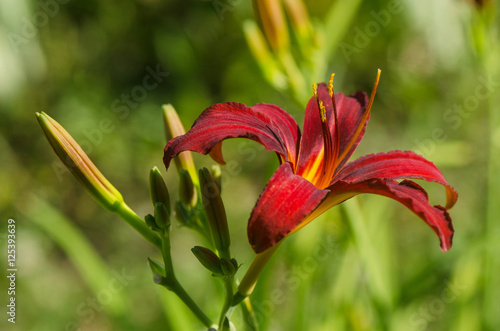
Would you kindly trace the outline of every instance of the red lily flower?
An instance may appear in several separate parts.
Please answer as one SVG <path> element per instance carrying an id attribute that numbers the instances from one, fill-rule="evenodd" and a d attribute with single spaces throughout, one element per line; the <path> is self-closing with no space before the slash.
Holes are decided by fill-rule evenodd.
<path id="1" fill-rule="evenodd" d="M 243 137 L 259 142 L 268 150 L 276 152 L 281 163 L 261 194 L 251 214 L 248 226 L 249 241 L 256 253 L 260 253 L 280 242 L 286 236 L 295 232 L 328 209 L 360 193 L 370 193 L 386 196 L 403 204 L 428 224 L 439 237 L 443 252 L 451 247 L 454 230 L 447 210 L 453 206 L 457 199 L 457 193 L 446 181 L 440 170 L 429 161 L 412 152 L 393 151 L 385 153 L 367 155 L 351 162 L 347 162 L 363 136 L 380 75 L 379 70 L 370 99 L 362 91 L 347 97 L 342 93 L 335 94 L 333 88 L 333 74 L 327 87 L 325 83 L 313 86 L 314 94 L 307 105 L 302 135 L 294 119 L 285 111 L 278 106 L 262 103 L 249 107 L 243 104 L 230 102 L 213 105 L 204 111 L 185 135 L 174 138 L 165 147 L 164 162 L 167 168 L 172 158 L 181 152 L 188 150 L 211 155 L 216 162 L 224 164 L 221 149 L 222 141 L 229 138 Z M 446 187 L 447 201 L 445 207 L 429 205 L 426 191 L 408 178 L 438 183 Z"/>

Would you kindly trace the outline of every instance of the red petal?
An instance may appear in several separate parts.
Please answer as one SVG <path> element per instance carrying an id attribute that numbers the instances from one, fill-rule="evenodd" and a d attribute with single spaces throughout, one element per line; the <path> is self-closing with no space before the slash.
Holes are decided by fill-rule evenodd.
<path id="1" fill-rule="evenodd" d="M 408 178 L 421 179 L 431 182 L 436 182 L 444 186 L 447 192 L 447 199 L 446 208 L 449 209 L 454 205 L 457 199 L 457 192 L 447 182 L 440 170 L 431 162 L 413 152 L 392 151 L 387 153 L 372 154 L 361 157 L 354 161 L 348 163 L 335 177 L 331 184 L 338 180 L 350 182 L 356 182 L 373 178 L 396 179 Z"/>
<path id="2" fill-rule="evenodd" d="M 342 93 L 335 94 L 335 100 L 336 104 L 339 133 L 339 147 L 338 154 L 342 154 L 353 137 L 362 119 L 368 100 L 366 93 L 360 91 L 349 98 Z M 303 135 L 301 140 L 299 162 L 297 170 L 297 174 L 302 174 L 321 153 L 324 145 L 322 135 L 322 129 L 317 102 L 313 96 L 309 102 L 306 108 L 303 131 Z M 327 119 L 333 139 L 337 139 L 332 101 L 328 93 L 327 85 L 323 83 L 318 85 L 318 99 L 322 101 L 326 111 Z M 341 165 L 346 162 L 357 146 L 362 138 L 364 133 L 364 126 L 363 129 L 341 163 Z M 367 118 L 364 125 L 366 125 Z"/>
<path id="3" fill-rule="evenodd" d="M 207 154 L 218 144 L 226 139 L 240 137 L 247 138 L 261 143 L 267 150 L 276 152 L 285 160 L 295 163 L 298 142 L 300 138 L 300 131 L 293 117 L 277 106 L 265 104 L 259 104 L 249 107 L 240 103 L 224 103 L 211 106 L 204 111 L 194 123 L 191 129 L 185 134 L 172 139 L 165 148 L 164 161 L 167 169 L 172 158 L 187 150 Z M 219 144 L 212 154 L 217 162 L 224 163 Z"/>
<path id="4" fill-rule="evenodd" d="M 363 92 L 357 92 L 356 97 L 361 104 L 361 115 L 356 115 L 350 119 L 344 120 L 342 124 L 344 129 L 350 124 L 357 123 L 357 127 L 348 129 L 347 134 L 350 135 L 350 139 L 345 144 L 342 142 L 339 155 L 336 164 L 336 169 L 341 169 L 344 163 L 347 162 L 351 154 L 352 154 L 362 138 L 364 134 L 365 128 L 370 115 L 370 110 L 374 100 L 379 82 L 381 73 L 379 68 L 369 100 Z M 350 114 L 344 114 L 348 116 L 353 116 Z"/>
<path id="5" fill-rule="evenodd" d="M 276 171 L 261 194 L 252 212 L 248 225 L 248 233 L 249 241 L 256 253 L 260 253 L 276 244 L 305 219 L 321 202 L 329 192 L 326 190 L 320 190 L 308 181 L 297 175 L 293 174 L 292 169 L 289 163 L 284 163 Z"/>
<path id="6" fill-rule="evenodd" d="M 368 114 L 363 124 L 361 124 L 368 103 L 368 97 L 366 93 L 362 91 L 358 91 L 356 94 L 352 94 L 350 97 L 346 97 L 342 94 L 335 97 L 337 108 L 337 115 L 339 123 L 340 136 L 339 151 L 339 155 L 346 153 L 344 157 L 336 168 L 341 168 L 349 159 L 354 152 L 364 135 L 365 129 L 370 116 Z M 362 125 L 361 131 L 354 142 L 352 146 L 348 146 L 356 131 L 356 129 L 361 125 Z M 349 148 L 347 152 L 345 148 Z"/>
<path id="7" fill-rule="evenodd" d="M 338 195 L 349 193 L 369 193 L 381 195 L 388 197 L 400 202 L 407 207 L 429 225 L 439 237 L 441 244 L 441 249 L 446 252 L 452 245 L 452 240 L 454 231 L 450 217 L 445 208 L 438 206 L 431 206 L 428 202 L 428 198 L 424 189 L 417 184 L 411 181 L 404 181 L 400 183 L 393 180 L 385 180 L 377 178 L 378 179 L 371 179 L 355 182 L 338 181 L 331 186 L 331 194 Z"/>

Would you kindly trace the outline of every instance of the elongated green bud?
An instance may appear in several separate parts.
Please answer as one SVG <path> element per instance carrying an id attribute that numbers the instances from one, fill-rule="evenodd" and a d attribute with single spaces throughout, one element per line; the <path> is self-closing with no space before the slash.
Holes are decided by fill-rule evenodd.
<path id="1" fill-rule="evenodd" d="M 223 271 L 222 271 L 220 263 L 221 261 L 219 257 L 213 252 L 209 249 L 204 247 L 196 246 L 191 249 L 193 253 L 198 260 L 204 267 L 210 271 L 215 275 L 223 275 Z"/>
<path id="2" fill-rule="evenodd" d="M 230 244 L 230 238 L 225 210 L 218 187 L 207 167 L 199 170 L 200 185 L 203 203 L 209 223 L 216 248 L 222 254 L 227 254 Z M 224 257 L 230 257 L 228 256 L 223 256 Z"/>
<path id="3" fill-rule="evenodd" d="M 149 180 L 150 188 L 150 194 L 153 205 L 159 202 L 163 203 L 167 208 L 170 216 L 170 199 L 168 189 L 158 168 L 156 166 L 151 169 L 150 174 Z"/>
<path id="4" fill-rule="evenodd" d="M 45 135 L 55 152 L 64 164 L 94 199 L 106 209 L 110 211 L 114 212 L 124 203 L 123 198 L 119 191 L 109 182 L 92 162 L 82 149 L 65 129 L 59 123 L 43 112 L 41 113 L 36 113 L 37 120 Z"/>
<path id="5" fill-rule="evenodd" d="M 258 26 L 254 21 L 248 20 L 243 22 L 243 30 L 246 40 L 251 52 L 255 58 L 262 71 L 269 82 L 278 89 L 283 90 L 288 87 L 288 83 L 287 78 L 283 71 L 280 68 L 280 66 L 274 57 L 274 55 L 269 49 L 264 36 Z"/>
<path id="6" fill-rule="evenodd" d="M 170 212 L 164 203 L 158 202 L 154 204 L 154 216 L 155 222 L 159 228 L 168 230 L 170 226 Z"/>

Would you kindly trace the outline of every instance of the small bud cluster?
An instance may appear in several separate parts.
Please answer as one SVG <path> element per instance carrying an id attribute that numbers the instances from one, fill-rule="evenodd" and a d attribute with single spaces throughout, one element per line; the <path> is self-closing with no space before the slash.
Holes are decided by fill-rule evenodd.
<path id="1" fill-rule="evenodd" d="M 192 250 L 193 253 L 200 263 L 207 269 L 212 272 L 214 276 L 226 278 L 234 277 L 239 267 L 237 261 L 233 258 L 229 259 L 225 258 L 219 258 L 214 252 L 207 248 L 199 246 L 195 246 Z"/>

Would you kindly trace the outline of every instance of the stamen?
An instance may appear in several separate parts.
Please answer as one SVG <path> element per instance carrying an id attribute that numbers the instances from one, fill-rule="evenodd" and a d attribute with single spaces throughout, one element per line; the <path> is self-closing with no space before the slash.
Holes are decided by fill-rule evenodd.
<path id="1" fill-rule="evenodd" d="M 333 161 L 332 170 L 332 177 L 335 170 L 335 168 L 337 164 L 336 159 L 337 161 L 339 151 L 340 141 L 340 136 L 337 111 L 336 107 L 335 96 L 334 92 L 333 81 L 335 74 L 336 73 L 332 73 L 330 78 L 328 87 L 329 93 L 329 95 L 332 101 L 333 112 L 334 116 L 335 126 L 335 138 L 333 154 L 333 158 L 332 163 Z"/>
<path id="2" fill-rule="evenodd" d="M 317 104 L 318 102 L 318 97 L 317 88 L 317 84 L 315 83 L 313 83 L 313 95 L 316 101 Z"/>
<path id="3" fill-rule="evenodd" d="M 333 81 L 335 74 L 336 73 L 332 73 L 329 81 L 328 88 L 330 98 L 334 99 L 333 85 Z"/>
<path id="4" fill-rule="evenodd" d="M 365 124 L 370 112 L 371 106 L 372 106 L 377 89 L 381 73 L 381 69 L 378 69 L 376 79 L 370 97 L 368 104 L 359 124 L 355 132 L 355 133 L 342 153 L 336 161 L 335 168 L 340 164 L 354 144 L 359 136 Z"/>
<path id="5" fill-rule="evenodd" d="M 326 123 L 327 120 L 326 115 L 326 110 L 322 101 L 319 101 L 320 118 L 321 118 L 322 123 Z"/>
<path id="6" fill-rule="evenodd" d="M 335 162 L 335 158 L 338 153 L 332 148 L 332 144 L 338 142 L 332 142 L 332 137 L 329 126 L 326 111 L 326 109 L 322 100 L 318 100 L 318 105 L 322 127 L 323 135 L 323 159 L 321 172 L 315 176 L 316 182 L 316 186 L 320 188 L 326 187 L 330 182 L 333 175 L 335 169 L 332 167 Z M 333 95 L 333 74 L 329 82 L 328 89 L 330 97 Z"/>

